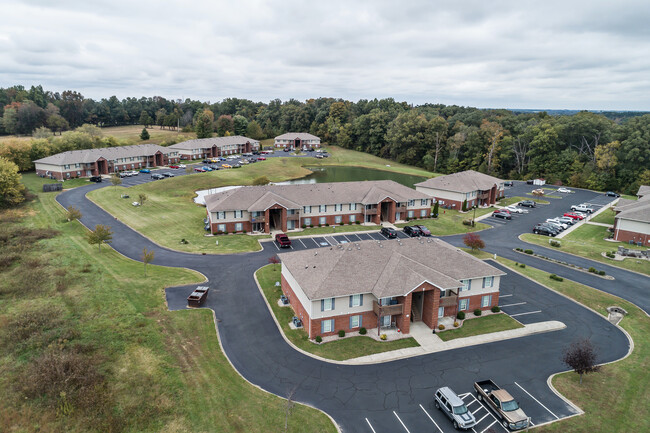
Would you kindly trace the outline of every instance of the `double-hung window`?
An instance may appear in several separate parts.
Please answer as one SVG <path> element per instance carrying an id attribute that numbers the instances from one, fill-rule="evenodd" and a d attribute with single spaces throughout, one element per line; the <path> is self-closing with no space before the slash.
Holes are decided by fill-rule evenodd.
<path id="1" fill-rule="evenodd" d="M 335 207 L 335 211 L 339 212 L 342 211 L 342 204 L 335 204 L 334 207 Z"/>
<path id="2" fill-rule="evenodd" d="M 325 225 L 327 223 L 327 219 L 324 215 L 323 217 L 319 217 L 319 224 L 321 225 Z"/>
<path id="3" fill-rule="evenodd" d="M 337 224 L 341 224 L 342 222 L 342 216 L 340 215 L 336 216 L 335 217 L 335 223 Z"/>
<path id="4" fill-rule="evenodd" d="M 242 215 L 243 211 L 241 210 L 235 210 L 234 213 L 234 218 L 242 218 Z"/>
<path id="5" fill-rule="evenodd" d="M 303 224 L 306 226 L 310 226 L 312 224 L 311 219 L 312 218 L 303 218 Z"/>
<path id="6" fill-rule="evenodd" d="M 220 232 L 226 232 L 226 224 L 218 224 L 217 227 L 217 231 Z"/>
<path id="7" fill-rule="evenodd" d="M 358 307 L 363 305 L 363 295 L 361 294 L 357 294 L 355 295 L 351 295 L 349 298 L 349 307 Z"/>
<path id="8" fill-rule="evenodd" d="M 311 208 L 313 207 L 310 206 L 304 206 L 303 208 L 303 212 L 306 213 L 310 213 L 312 212 Z"/>
<path id="9" fill-rule="evenodd" d="M 235 231 L 237 231 L 238 232 L 243 230 L 243 223 L 236 223 L 235 226 Z"/>
<path id="10" fill-rule="evenodd" d="M 427 206 L 428 204 L 428 199 L 421 199 L 421 206 Z"/>
<path id="11" fill-rule="evenodd" d="M 319 211 L 320 213 L 324 213 L 327 212 L 327 205 L 319 205 Z"/>
<path id="12" fill-rule="evenodd" d="M 413 210 L 409 210 L 408 212 L 408 216 L 409 218 L 413 218 L 414 216 L 414 212 Z"/>
<path id="13" fill-rule="evenodd" d="M 491 305 L 492 295 L 484 295 L 486 296 L 482 296 L 481 305 L 483 307 L 488 307 Z"/>
<path id="14" fill-rule="evenodd" d="M 349 206 L 349 210 L 351 211 L 355 211 L 357 208 L 357 203 L 350 203 Z"/>
<path id="15" fill-rule="evenodd" d="M 225 211 L 219 211 L 212 214 L 214 215 L 216 219 L 225 219 Z"/>
<path id="16" fill-rule="evenodd" d="M 471 280 L 469 279 L 465 279 L 467 280 L 461 280 L 462 285 L 460 289 L 462 291 L 469 291 L 471 288 Z"/>
<path id="17" fill-rule="evenodd" d="M 331 311 L 335 309 L 335 298 L 327 298 L 321 300 L 321 311 Z"/>
<path id="18" fill-rule="evenodd" d="M 469 299 L 467 298 L 463 299 L 462 298 L 459 302 L 459 310 L 462 311 L 466 310 L 468 309 Z"/>
<path id="19" fill-rule="evenodd" d="M 350 329 L 359 328 L 362 326 L 362 316 L 360 315 L 352 315 L 354 316 L 350 316 Z"/>
<path id="20" fill-rule="evenodd" d="M 408 206 L 414 206 L 415 204 L 415 200 L 413 199 L 408 201 Z"/>
<path id="21" fill-rule="evenodd" d="M 334 319 L 331 319 L 327 320 L 323 320 L 321 323 L 321 333 L 326 333 L 333 332 L 334 330 Z"/>
<path id="22" fill-rule="evenodd" d="M 420 216 L 422 217 L 426 217 L 427 214 L 427 210 L 426 209 L 422 209 L 420 212 Z"/>
<path id="23" fill-rule="evenodd" d="M 483 277 L 483 288 L 491 288 L 493 285 L 493 276 Z"/>
<path id="24" fill-rule="evenodd" d="M 349 215 L 349 222 L 350 222 L 354 223 L 356 220 L 355 215 Z"/>

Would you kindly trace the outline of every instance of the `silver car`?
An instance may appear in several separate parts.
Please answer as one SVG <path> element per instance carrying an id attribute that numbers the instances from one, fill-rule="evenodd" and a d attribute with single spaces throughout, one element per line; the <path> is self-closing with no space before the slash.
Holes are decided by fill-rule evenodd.
<path id="1" fill-rule="evenodd" d="M 435 406 L 445 414 L 452 422 L 455 429 L 459 429 L 468 430 L 475 426 L 477 422 L 473 414 L 469 411 L 464 402 L 455 392 L 448 387 L 440 387 L 435 393 Z"/>

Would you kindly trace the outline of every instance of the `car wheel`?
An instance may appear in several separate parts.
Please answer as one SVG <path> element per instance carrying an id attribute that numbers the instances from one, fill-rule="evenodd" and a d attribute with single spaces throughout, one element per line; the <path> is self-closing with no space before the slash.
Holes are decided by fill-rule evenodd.
<path id="1" fill-rule="evenodd" d="M 536 230 L 533 230 L 534 235 L 535 234 L 536 234 L 540 233 Z"/>
<path id="2" fill-rule="evenodd" d="M 482 401 L 483 398 L 481 394 L 479 393 L 477 393 L 477 400 Z"/>
<path id="3" fill-rule="evenodd" d="M 508 423 L 505 419 L 502 423 L 503 427 L 507 430 L 508 430 Z"/>
<path id="4" fill-rule="evenodd" d="M 458 430 L 459 428 L 459 426 L 457 422 L 455 420 L 453 424 L 454 428 L 454 429 Z"/>
<path id="5" fill-rule="evenodd" d="M 438 401 L 436 399 L 435 404 L 436 409 L 440 409 L 440 405 Z"/>
<path id="6" fill-rule="evenodd" d="M 547 233 L 547 237 L 548 235 L 549 237 L 553 234 L 551 233 Z"/>

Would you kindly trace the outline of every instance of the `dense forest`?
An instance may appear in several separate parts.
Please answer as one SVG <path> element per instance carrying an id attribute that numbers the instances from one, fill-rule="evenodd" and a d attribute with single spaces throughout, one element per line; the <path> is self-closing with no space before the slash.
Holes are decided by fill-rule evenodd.
<path id="1" fill-rule="evenodd" d="M 551 183 L 632 193 L 642 184 L 650 184 L 650 114 L 610 112 L 597 113 L 584 111 L 569 115 L 550 115 L 546 112 L 498 110 L 433 104 L 415 106 L 390 99 L 349 101 L 332 98 L 281 101 L 277 99 L 266 103 L 234 98 L 213 103 L 190 100 L 170 100 L 160 97 L 118 99 L 114 96 L 96 101 L 85 97 L 76 91 L 48 92 L 40 86 L 0 88 L 0 134 L 33 135 L 31 142 L 5 141 L 0 146 L 0 154 L 17 163 L 21 170 L 30 170 L 32 160 L 65 150 L 125 144 L 97 133 L 97 127 L 138 124 L 194 132 L 200 137 L 240 134 L 257 139 L 270 138 L 288 131 L 312 132 L 327 143 L 362 151 L 443 174 L 470 169 L 510 179 L 544 178 Z"/>

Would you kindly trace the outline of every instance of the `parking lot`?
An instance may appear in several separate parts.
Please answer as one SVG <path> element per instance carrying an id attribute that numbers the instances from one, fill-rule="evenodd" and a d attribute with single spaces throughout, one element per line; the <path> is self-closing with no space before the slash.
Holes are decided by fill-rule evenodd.
<path id="1" fill-rule="evenodd" d="M 378 226 L 377 231 L 372 231 L 352 233 L 333 234 L 313 237 L 290 237 L 292 242 L 290 250 L 299 250 L 317 248 L 325 248 L 339 245 L 354 244 L 355 242 L 371 240 L 380 241 L 397 241 L 394 239 L 389 239 L 380 233 Z M 279 251 L 280 249 L 277 242 L 273 241 L 261 242 L 265 249 L 272 249 L 271 244 Z M 406 239 L 410 237 L 398 229 L 397 232 L 398 239 Z M 289 251 L 288 247 L 285 251 Z"/>

